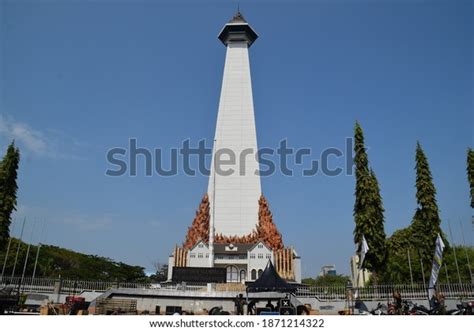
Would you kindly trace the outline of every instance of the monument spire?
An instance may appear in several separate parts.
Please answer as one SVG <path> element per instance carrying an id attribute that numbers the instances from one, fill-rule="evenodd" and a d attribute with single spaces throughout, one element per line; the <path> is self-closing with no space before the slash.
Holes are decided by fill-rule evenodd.
<path id="1" fill-rule="evenodd" d="M 226 53 L 212 153 L 211 167 L 207 191 L 200 204 L 181 248 L 177 246 L 169 259 L 168 280 L 179 281 L 216 282 L 212 268 L 226 269 L 226 282 L 243 282 L 247 280 L 253 281 L 257 279 L 257 270 L 264 269 L 266 260 L 270 258 L 274 261 L 277 272 L 283 277 L 297 282 L 301 282 L 301 259 L 293 248 L 284 246 L 282 236 L 273 220 L 269 204 L 261 192 L 256 132 L 249 57 L 249 48 L 258 37 L 238 8 L 236 14 L 227 22 L 219 33 L 218 38 L 226 47 Z M 210 268 L 208 273 L 201 268 Z"/>
<path id="2" fill-rule="evenodd" d="M 217 37 L 226 47 L 226 56 L 217 119 L 213 151 L 212 164 L 208 188 L 210 207 L 211 226 L 215 231 L 215 236 L 240 237 L 252 234 L 256 231 L 258 220 L 259 200 L 261 193 L 260 179 L 257 173 L 259 166 L 255 156 L 257 152 L 257 144 L 248 48 L 254 43 L 258 36 L 239 11 L 232 18 L 223 28 Z M 215 155 L 224 151 L 230 151 L 234 156 L 234 164 L 227 166 L 219 165 L 220 173 L 215 171 Z M 219 159 L 224 159 L 222 154 Z"/>

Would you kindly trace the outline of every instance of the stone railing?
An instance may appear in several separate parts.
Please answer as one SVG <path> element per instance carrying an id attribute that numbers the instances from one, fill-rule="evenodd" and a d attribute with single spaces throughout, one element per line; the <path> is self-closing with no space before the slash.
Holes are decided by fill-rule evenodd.
<path id="1" fill-rule="evenodd" d="M 55 279 L 51 278 L 24 278 L 22 282 L 20 277 L 3 277 L 0 281 L 0 289 L 7 284 L 15 286 L 20 292 L 29 293 L 52 293 L 75 294 L 85 291 L 91 291 L 104 292 L 112 288 L 118 288 L 166 290 L 201 291 L 208 291 L 207 284 L 203 283 L 195 284 L 189 283 L 185 284 L 167 283 L 163 283 L 158 286 L 156 284 L 132 282 L 112 282 L 88 280 Z M 338 301 L 347 299 L 349 292 L 353 295 L 357 294 L 357 297 L 362 300 L 386 300 L 391 299 L 394 291 L 399 291 L 403 299 L 411 300 L 426 299 L 428 295 L 427 286 L 420 284 L 395 284 L 391 285 L 380 285 L 368 286 L 361 288 L 348 288 L 344 286 L 322 286 L 318 287 L 310 286 L 299 286 L 295 294 L 299 298 L 314 297 L 321 301 Z M 437 289 L 444 295 L 446 299 L 474 299 L 474 284 L 462 284 L 453 283 L 449 284 L 438 284 Z M 213 284 L 212 287 L 215 291 L 226 292 L 245 292 L 246 286 L 240 283 L 225 283 L 221 284 Z"/>
<path id="2" fill-rule="evenodd" d="M 348 288 L 344 286 L 299 287 L 296 293 L 296 297 L 315 297 L 322 301 L 332 301 L 345 300 L 350 293 L 361 300 L 384 300 L 391 299 L 394 291 L 400 292 L 402 298 L 407 300 L 428 299 L 428 291 L 427 286 L 420 284 L 394 284 L 392 285 L 378 285 L 368 286 L 361 288 Z M 437 284 L 437 290 L 443 294 L 446 299 L 474 299 L 474 284 Z"/>

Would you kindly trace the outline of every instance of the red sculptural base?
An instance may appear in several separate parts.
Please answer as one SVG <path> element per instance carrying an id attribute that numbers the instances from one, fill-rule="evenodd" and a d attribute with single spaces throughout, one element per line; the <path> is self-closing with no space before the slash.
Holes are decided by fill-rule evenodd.
<path id="1" fill-rule="evenodd" d="M 284 247 L 282 237 L 275 224 L 273 223 L 272 216 L 268 203 L 264 196 L 262 195 L 259 200 L 258 224 L 255 230 L 250 234 L 243 236 L 226 236 L 222 234 L 216 234 L 214 239 L 215 243 L 230 243 L 234 244 L 245 243 L 255 243 L 262 241 L 270 248 L 275 251 L 282 249 Z M 209 222 L 210 218 L 209 209 L 209 199 L 207 194 L 205 194 L 201 202 L 191 226 L 188 229 L 186 237 L 182 247 L 185 249 L 189 249 L 195 245 L 200 239 L 207 243 L 209 240 Z"/>

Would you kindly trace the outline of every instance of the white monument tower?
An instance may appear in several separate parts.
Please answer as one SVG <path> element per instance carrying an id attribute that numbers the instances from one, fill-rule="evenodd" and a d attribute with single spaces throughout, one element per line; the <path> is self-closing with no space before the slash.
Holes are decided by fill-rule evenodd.
<path id="1" fill-rule="evenodd" d="M 248 49 L 258 36 L 239 12 L 222 29 L 218 37 L 226 47 L 226 56 L 218 112 L 208 188 L 200 203 L 193 221 L 182 245 L 176 245 L 173 252 L 169 257 L 168 279 L 178 282 L 184 281 L 205 282 L 222 282 L 221 270 L 225 269 L 225 282 L 236 282 L 255 281 L 263 272 L 269 260 L 273 262 L 276 270 L 281 277 L 290 281 L 301 282 L 301 259 L 292 247 L 284 246 L 282 236 L 275 224 L 267 201 L 261 192 L 260 178 L 258 174 L 257 143 Z M 205 271 L 199 268 L 210 268 Z"/>
<path id="2" fill-rule="evenodd" d="M 219 167 L 221 171 L 216 172 L 214 166 L 211 167 L 208 189 L 210 208 L 210 245 L 214 234 L 224 234 L 228 236 L 241 236 L 250 234 L 256 228 L 258 221 L 259 200 L 261 193 L 260 177 L 255 173 L 259 168 L 257 157 L 257 144 L 251 80 L 248 50 L 258 36 L 238 11 L 235 16 L 224 26 L 218 37 L 226 47 L 226 54 L 213 151 L 212 166 L 216 160 L 229 160 L 229 155 L 226 151 L 232 151 L 236 158 L 233 165 Z M 233 174 L 223 173 L 233 169 Z M 216 158 L 216 153 L 222 155 Z"/>

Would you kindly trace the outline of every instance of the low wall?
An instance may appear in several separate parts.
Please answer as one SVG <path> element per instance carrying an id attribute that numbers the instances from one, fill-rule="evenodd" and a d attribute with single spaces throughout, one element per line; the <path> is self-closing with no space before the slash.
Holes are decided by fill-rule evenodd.
<path id="1" fill-rule="evenodd" d="M 239 293 L 246 294 L 241 292 L 221 292 L 211 289 L 207 292 L 203 291 L 190 291 L 163 289 L 111 289 L 99 297 L 104 298 L 129 299 L 137 300 L 137 308 L 138 312 L 147 311 L 154 314 L 156 306 L 160 306 L 161 313 L 164 314 L 167 306 L 180 306 L 183 310 L 197 314 L 201 313 L 205 310 L 209 311 L 212 307 L 222 306 L 225 311 L 234 312 L 234 299 Z M 315 297 L 298 297 L 299 304 L 309 305 L 313 309 L 317 310 L 320 314 L 333 315 L 347 308 L 347 301 L 343 300 L 326 300 L 322 301 Z M 273 292 L 265 293 L 249 293 L 248 300 L 259 299 L 258 307 L 264 307 L 268 300 L 272 300 L 272 304 L 276 305 L 276 301 L 286 296 L 285 294 Z M 359 309 L 369 311 L 375 308 L 379 302 L 387 305 L 387 300 L 367 300 L 354 304 L 355 312 Z M 459 302 L 457 299 L 446 299 L 445 303 L 448 309 L 454 309 Z M 419 305 L 423 305 L 428 308 L 429 304 L 427 299 L 417 299 L 411 301 Z"/>
<path id="2" fill-rule="evenodd" d="M 194 291 L 162 289 L 111 289 L 99 297 L 101 298 L 133 299 L 137 300 L 137 309 L 139 312 L 147 310 L 151 313 L 155 311 L 156 306 L 160 306 L 161 311 L 163 314 L 167 306 L 180 306 L 183 310 L 197 314 L 201 313 L 204 309 L 209 311 L 212 307 L 222 306 L 224 311 L 234 312 L 234 300 L 238 294 L 242 294 L 246 298 L 246 292 L 220 291 L 216 291 L 212 289 L 208 291 Z M 285 298 L 285 293 L 267 292 L 265 293 L 248 293 L 248 300 L 257 299 L 261 300 L 260 306 L 264 307 L 268 300 L 272 300 L 274 304 L 281 298 Z"/>

